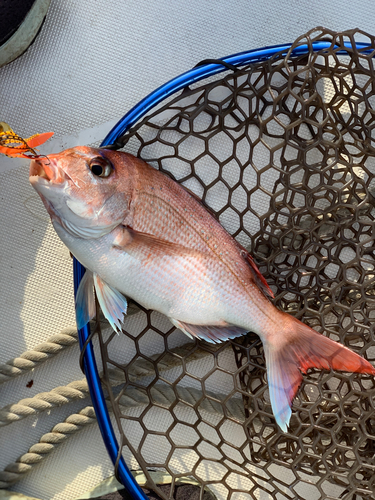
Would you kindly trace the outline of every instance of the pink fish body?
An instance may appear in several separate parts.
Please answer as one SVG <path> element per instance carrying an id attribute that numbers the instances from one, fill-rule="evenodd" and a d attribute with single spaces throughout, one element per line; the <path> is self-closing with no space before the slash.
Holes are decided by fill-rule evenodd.
<path id="1" fill-rule="evenodd" d="M 219 342 L 253 331 L 259 335 L 264 345 L 271 402 L 277 423 L 285 432 L 291 416 L 291 404 L 306 370 L 312 367 L 375 374 L 375 370 L 369 362 L 345 347 L 321 335 L 291 316 L 275 308 L 268 298 L 272 293 L 250 256 L 220 225 L 198 200 L 177 183 L 140 160 L 128 154 L 102 149 L 79 147 L 32 161 L 30 168 L 30 181 L 41 197 L 48 211 L 57 234 L 87 270 L 77 294 L 77 326 L 82 327 L 95 313 L 93 294 L 94 286 L 103 312 L 114 329 L 120 330 L 127 304 L 125 297 L 130 297 L 145 307 L 165 314 L 171 322 L 187 334 L 212 342 Z"/>

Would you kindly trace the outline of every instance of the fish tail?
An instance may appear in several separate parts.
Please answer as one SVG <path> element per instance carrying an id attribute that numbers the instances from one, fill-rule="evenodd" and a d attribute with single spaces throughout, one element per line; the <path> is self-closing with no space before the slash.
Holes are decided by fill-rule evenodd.
<path id="1" fill-rule="evenodd" d="M 282 320 L 286 334 L 282 335 L 275 333 L 264 338 L 264 344 L 269 391 L 272 409 L 277 423 L 283 431 L 287 433 L 287 427 L 292 413 L 291 408 L 292 402 L 302 382 L 302 373 L 306 373 L 309 368 L 364 373 L 375 375 L 375 368 L 366 360 L 346 347 L 318 333 L 295 318 L 284 313 L 280 313 L 284 316 Z"/>

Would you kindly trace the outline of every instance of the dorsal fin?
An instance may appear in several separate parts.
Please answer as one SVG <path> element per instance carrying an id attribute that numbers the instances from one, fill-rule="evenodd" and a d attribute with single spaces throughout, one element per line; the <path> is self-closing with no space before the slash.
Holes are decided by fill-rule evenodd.
<path id="1" fill-rule="evenodd" d="M 240 243 L 236 242 L 240 250 L 242 256 L 248 264 L 253 274 L 254 279 L 257 285 L 264 294 L 274 299 L 274 295 L 267 282 L 259 270 L 253 258 L 250 254 Z"/>

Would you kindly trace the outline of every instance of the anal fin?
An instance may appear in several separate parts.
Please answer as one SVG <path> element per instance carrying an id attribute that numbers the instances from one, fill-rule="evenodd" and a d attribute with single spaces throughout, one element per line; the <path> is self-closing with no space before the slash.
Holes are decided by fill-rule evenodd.
<path id="1" fill-rule="evenodd" d="M 179 329 L 184 332 L 187 336 L 191 338 L 195 337 L 206 341 L 210 343 L 219 343 L 248 333 L 248 331 L 234 325 L 227 324 L 225 325 L 196 325 L 185 323 L 175 319 L 169 318 L 172 323 Z"/>

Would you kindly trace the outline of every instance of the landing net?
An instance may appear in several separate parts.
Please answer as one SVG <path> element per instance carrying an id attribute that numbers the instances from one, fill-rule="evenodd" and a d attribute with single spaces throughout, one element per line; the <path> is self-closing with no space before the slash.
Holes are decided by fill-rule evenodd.
<path id="1" fill-rule="evenodd" d="M 338 33 L 318 28 L 297 39 L 288 54 L 278 53 L 268 61 L 231 70 L 192 86 L 165 102 L 117 141 L 117 146 L 138 156 L 190 189 L 213 211 L 222 225 L 252 254 L 274 292 L 276 306 L 297 317 L 326 336 L 351 348 L 375 364 L 375 269 L 374 246 L 375 195 L 375 75 L 372 54 L 357 49 L 354 43 L 366 41 L 375 51 L 375 38 L 356 30 Z M 262 344 L 254 333 L 217 346 L 191 340 L 174 328 L 164 316 L 133 304 L 120 337 L 105 327 L 100 336 L 104 372 L 103 383 L 109 393 L 123 455 L 131 470 L 156 471 L 176 485 L 188 481 L 200 486 L 202 499 L 209 489 L 220 500 L 270 499 L 371 499 L 375 490 L 375 381 L 371 376 L 309 370 L 294 402 L 289 434 L 284 434 L 276 424 L 270 406 Z M 292 49 L 304 43 L 310 48 L 307 55 L 291 58 Z M 314 53 L 312 43 L 322 40 L 330 41 L 330 47 Z M 349 41 L 346 55 L 337 55 Z"/>

